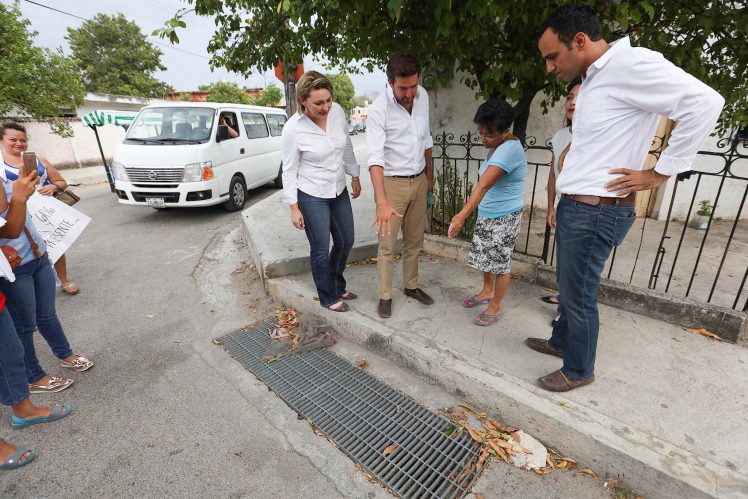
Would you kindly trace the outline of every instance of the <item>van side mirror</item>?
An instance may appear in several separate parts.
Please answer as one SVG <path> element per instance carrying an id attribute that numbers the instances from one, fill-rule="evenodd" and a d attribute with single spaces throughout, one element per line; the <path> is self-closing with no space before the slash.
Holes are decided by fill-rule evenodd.
<path id="1" fill-rule="evenodd" d="M 230 136 L 227 125 L 218 125 L 216 140 L 216 142 L 219 142 L 227 140 L 231 137 Z"/>

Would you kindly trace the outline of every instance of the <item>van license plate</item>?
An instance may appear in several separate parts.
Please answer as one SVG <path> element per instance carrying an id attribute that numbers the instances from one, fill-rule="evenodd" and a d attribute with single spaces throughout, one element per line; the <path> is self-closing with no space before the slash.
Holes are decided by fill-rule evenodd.
<path id="1" fill-rule="evenodd" d="M 161 208 L 165 207 L 164 198 L 146 198 L 146 200 L 147 206 L 155 208 Z"/>

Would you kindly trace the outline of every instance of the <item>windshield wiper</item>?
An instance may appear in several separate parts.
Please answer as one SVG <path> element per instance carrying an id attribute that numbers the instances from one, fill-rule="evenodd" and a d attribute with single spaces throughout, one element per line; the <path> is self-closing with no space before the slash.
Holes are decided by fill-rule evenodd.
<path id="1" fill-rule="evenodd" d="M 145 139 L 149 142 L 158 143 L 165 143 L 169 142 L 178 143 L 183 143 L 198 144 L 201 142 L 193 139 L 177 138 L 160 138 L 158 139 Z"/>

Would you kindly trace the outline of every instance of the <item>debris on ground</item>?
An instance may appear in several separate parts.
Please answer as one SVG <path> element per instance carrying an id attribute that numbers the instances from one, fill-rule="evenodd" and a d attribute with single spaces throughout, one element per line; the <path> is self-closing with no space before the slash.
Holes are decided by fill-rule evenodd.
<path id="1" fill-rule="evenodd" d="M 295 309 L 281 307 L 276 310 L 275 321 L 266 334 L 273 340 L 263 358 L 266 362 L 271 363 L 295 353 L 310 351 L 335 345 L 335 340 L 331 327 L 325 324 L 318 323 L 310 324 L 302 320 L 300 315 Z"/>
<path id="2" fill-rule="evenodd" d="M 541 468 L 546 466 L 548 458 L 548 453 L 546 447 L 533 437 L 520 430 L 516 433 L 520 437 L 519 441 L 515 441 L 513 437 L 509 442 L 511 444 L 517 444 L 524 449 L 526 449 L 530 452 L 515 452 L 510 457 L 512 463 L 515 467 L 522 468 L 527 470 Z"/>
<path id="3" fill-rule="evenodd" d="M 698 329 L 684 328 L 688 333 L 700 335 L 715 340 L 724 342 L 725 340 L 714 333 L 711 332 L 704 328 Z"/>
<path id="4" fill-rule="evenodd" d="M 365 358 L 361 358 L 356 364 L 360 369 L 366 369 L 368 366 L 369 365 L 366 359 Z"/>

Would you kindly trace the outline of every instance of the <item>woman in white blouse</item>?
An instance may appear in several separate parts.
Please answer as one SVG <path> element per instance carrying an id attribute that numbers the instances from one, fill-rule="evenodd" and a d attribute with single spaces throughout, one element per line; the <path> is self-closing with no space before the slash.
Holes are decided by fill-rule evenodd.
<path id="1" fill-rule="evenodd" d="M 342 107 L 333 101 L 333 90 L 331 81 L 317 71 L 308 71 L 300 79 L 297 85 L 298 113 L 289 119 L 282 131 L 283 175 L 283 194 L 280 201 L 291 206 L 291 221 L 295 228 L 305 230 L 310 246 L 311 269 L 321 305 L 336 312 L 346 312 L 349 308 L 345 300 L 354 299 L 358 296 L 346 289 L 346 281 L 343 275 L 348 255 L 354 240 L 354 225 L 351 205 L 344 174 L 352 176 L 351 197 L 356 198 L 360 195 L 359 166 L 356 161 L 348 132 L 348 124 Z M 331 235 L 333 242 L 332 250 L 328 247 Z"/>

